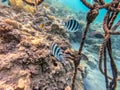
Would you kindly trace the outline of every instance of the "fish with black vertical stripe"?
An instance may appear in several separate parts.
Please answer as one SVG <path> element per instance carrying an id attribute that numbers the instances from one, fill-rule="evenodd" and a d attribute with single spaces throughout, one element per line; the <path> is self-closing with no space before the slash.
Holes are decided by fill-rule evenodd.
<path id="1" fill-rule="evenodd" d="M 54 42 L 53 42 L 50 47 L 51 53 L 56 57 L 58 61 L 65 65 L 66 65 L 63 53 L 62 52 L 60 47 Z"/>
<path id="2" fill-rule="evenodd" d="M 67 21 L 64 23 L 64 25 L 67 31 L 72 32 L 78 32 L 76 31 L 80 30 L 80 25 L 77 20 L 73 19 L 71 19 Z"/>

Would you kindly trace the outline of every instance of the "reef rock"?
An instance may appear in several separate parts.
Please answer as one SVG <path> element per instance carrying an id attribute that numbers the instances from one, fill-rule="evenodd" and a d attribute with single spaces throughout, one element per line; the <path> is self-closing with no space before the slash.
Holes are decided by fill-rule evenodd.
<path id="1" fill-rule="evenodd" d="M 67 38 L 63 37 L 65 36 L 64 31 L 60 29 L 57 24 L 53 24 L 51 20 L 46 16 L 42 16 L 46 21 L 47 19 L 50 23 L 42 21 L 37 23 L 45 23 L 45 28 L 41 29 L 40 30 L 36 28 L 36 24 L 35 21 L 36 21 L 38 17 L 30 14 L 23 11 L 21 12 L 17 12 L 12 9 L 13 8 L 7 7 L 0 7 L 2 8 L 0 12 L 4 15 L 0 15 L 0 90 L 65 90 L 71 90 L 71 82 L 74 70 L 74 66 L 73 62 L 74 56 L 71 60 L 71 58 L 66 58 L 66 62 L 67 64 L 68 65 L 64 66 L 59 62 L 57 61 L 55 57 L 51 55 L 50 50 L 49 48 L 52 42 L 56 42 L 62 49 L 64 54 L 67 52 L 72 53 L 76 52 L 72 50 Z M 79 72 L 77 76 L 76 83 L 76 90 L 82 90 L 83 88 L 81 82 L 82 80 L 80 76 L 81 76 L 81 72 Z M 58 32 L 57 28 L 59 28 Z M 39 12 L 39 15 L 41 16 Z M 76 55 L 77 54 L 73 55 L 76 56 Z"/>

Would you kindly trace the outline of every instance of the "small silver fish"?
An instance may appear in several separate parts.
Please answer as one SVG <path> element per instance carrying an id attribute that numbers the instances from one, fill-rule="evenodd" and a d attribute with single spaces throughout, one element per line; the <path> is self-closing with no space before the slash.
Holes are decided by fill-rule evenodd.
<path id="1" fill-rule="evenodd" d="M 57 59 L 57 60 L 65 65 L 66 65 L 63 53 L 62 53 L 61 49 L 57 44 L 53 42 L 50 47 L 50 49 L 52 53 Z"/>
<path id="2" fill-rule="evenodd" d="M 79 22 L 74 19 L 71 19 L 67 21 L 67 23 L 66 21 L 64 25 L 67 31 L 71 32 L 75 32 L 79 30 L 80 30 L 80 24 L 78 23 Z"/>

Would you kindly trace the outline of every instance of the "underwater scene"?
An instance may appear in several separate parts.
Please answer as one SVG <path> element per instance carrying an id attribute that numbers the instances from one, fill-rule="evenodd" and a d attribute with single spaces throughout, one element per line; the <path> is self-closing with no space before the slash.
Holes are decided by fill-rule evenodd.
<path id="1" fill-rule="evenodd" d="M 120 41 L 120 0 L 0 0 L 0 90 L 120 90 Z"/>

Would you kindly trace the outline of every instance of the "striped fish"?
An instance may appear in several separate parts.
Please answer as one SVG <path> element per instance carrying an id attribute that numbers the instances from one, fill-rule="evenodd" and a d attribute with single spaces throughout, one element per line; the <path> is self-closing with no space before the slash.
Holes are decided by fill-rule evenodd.
<path id="1" fill-rule="evenodd" d="M 65 65 L 66 65 L 63 54 L 60 47 L 55 43 L 53 42 L 50 47 L 51 52 L 57 59 L 57 60 Z"/>
<path id="2" fill-rule="evenodd" d="M 80 30 L 80 24 L 78 23 L 79 22 L 74 19 L 70 19 L 72 20 L 67 20 L 69 21 L 65 22 L 65 27 L 67 31 L 71 32 L 75 32 L 79 30 Z"/>

